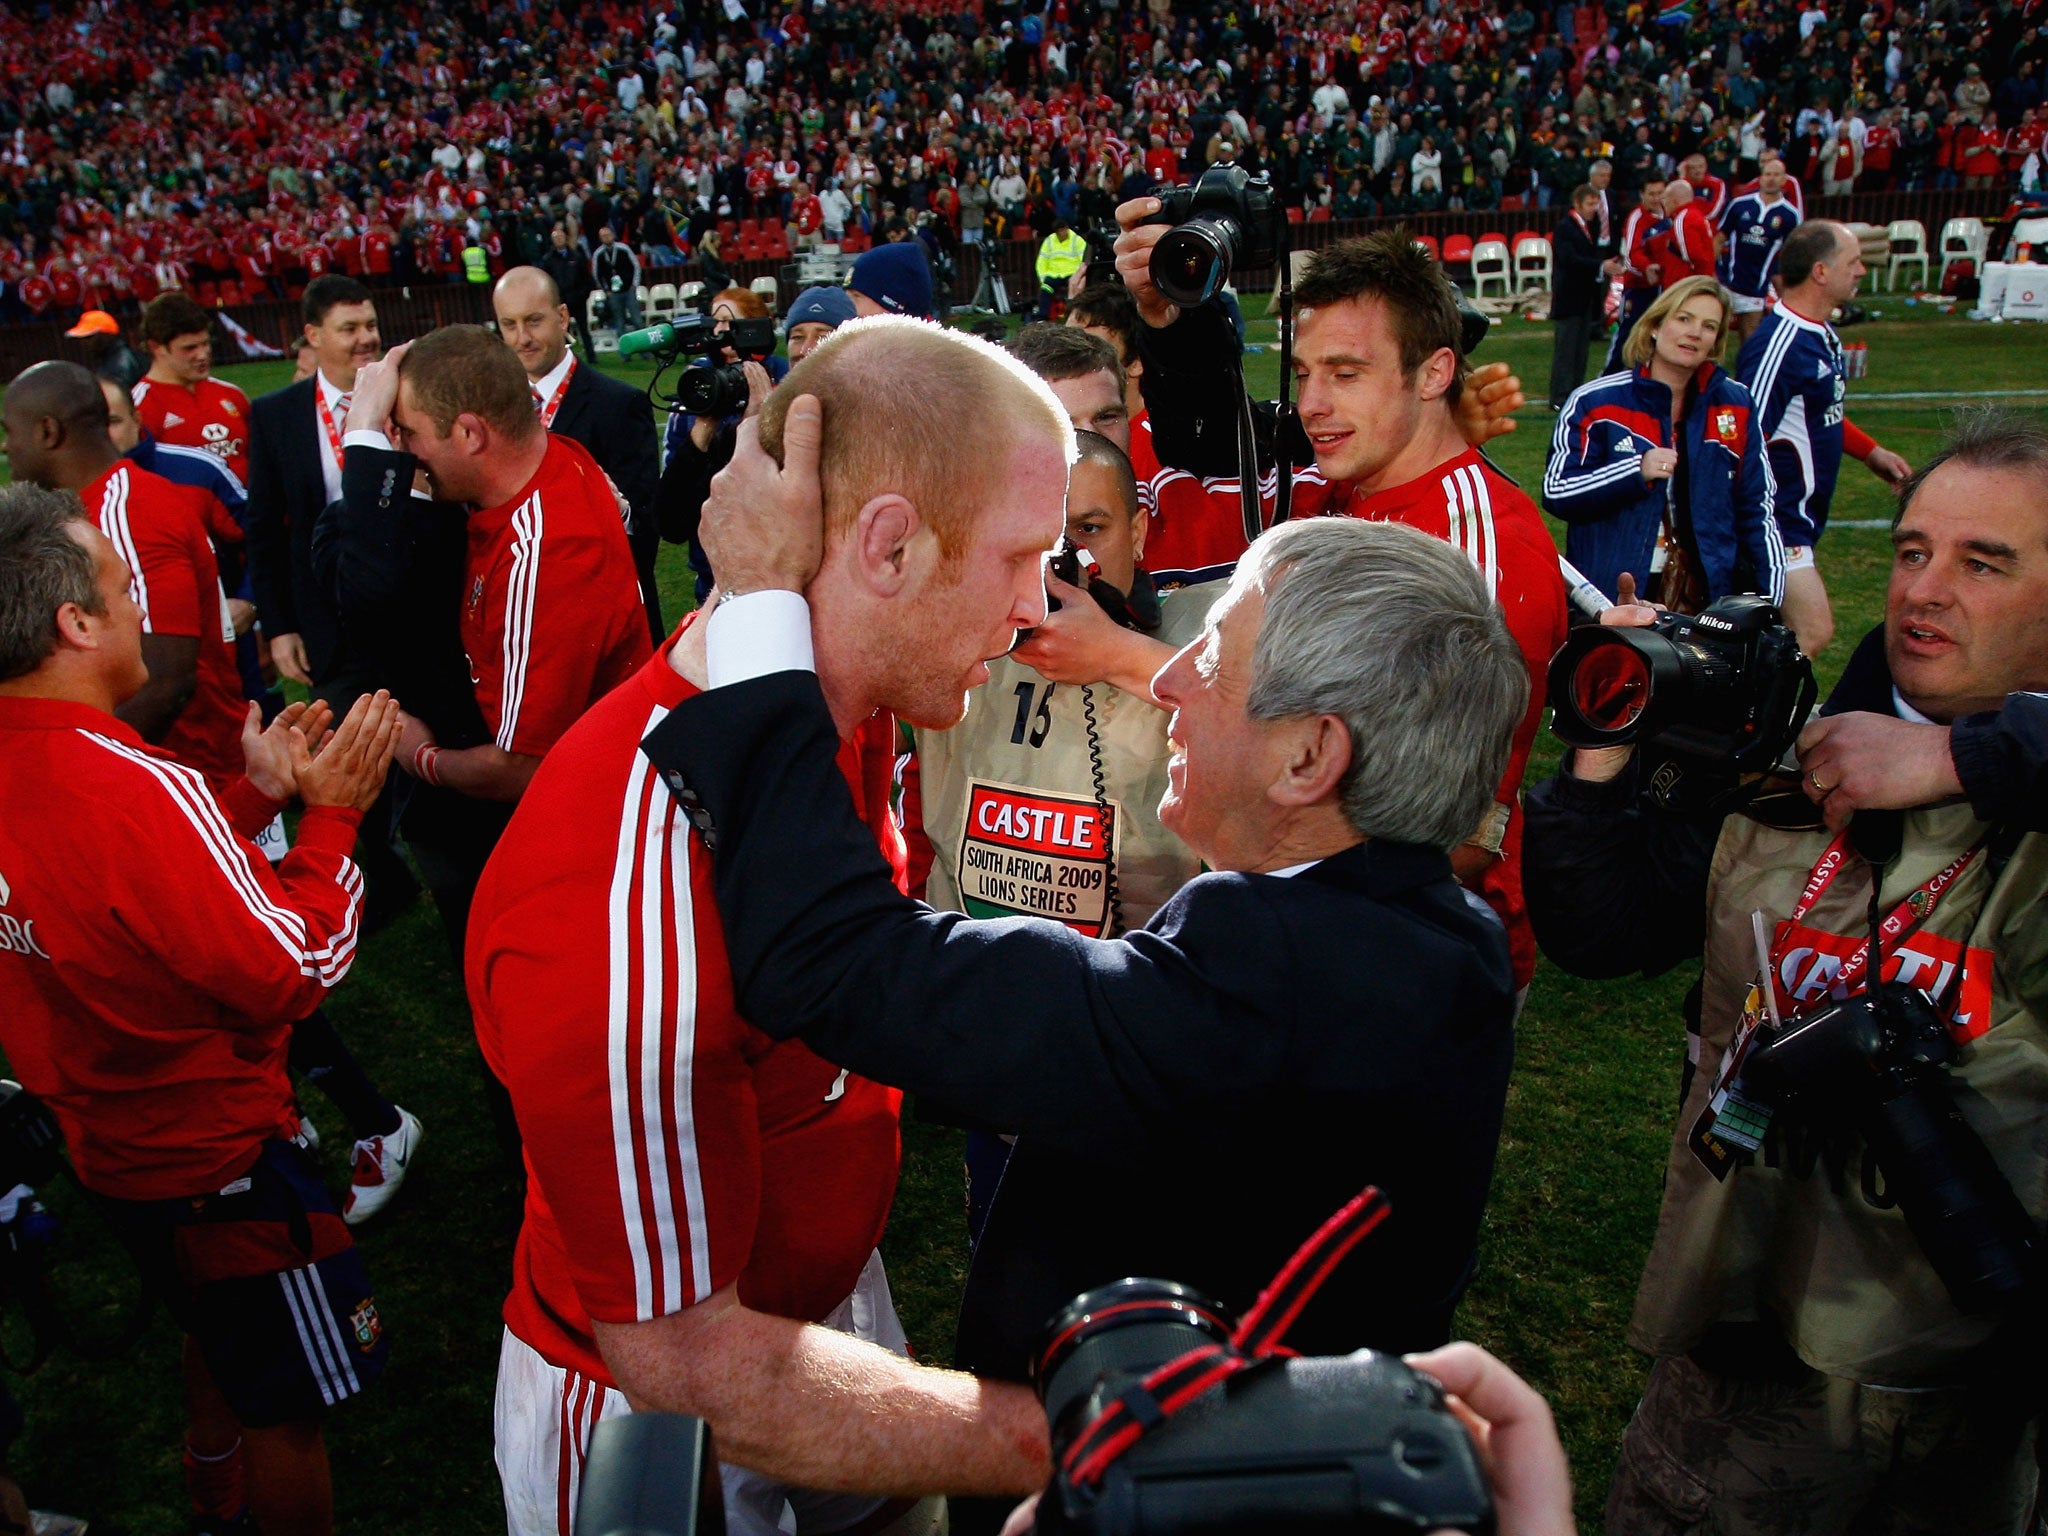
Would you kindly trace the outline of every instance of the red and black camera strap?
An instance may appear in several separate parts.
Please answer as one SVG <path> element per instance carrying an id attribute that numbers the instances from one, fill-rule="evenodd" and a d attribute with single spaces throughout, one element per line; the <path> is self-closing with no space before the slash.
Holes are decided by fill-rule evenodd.
<path id="1" fill-rule="evenodd" d="M 1104 1409 L 1075 1438 L 1062 1460 L 1062 1474 L 1077 1487 L 1097 1485 L 1110 1466 L 1148 1433 L 1228 1378 L 1266 1362 L 1293 1355 L 1280 1341 L 1339 1263 L 1392 1212 L 1390 1204 L 1376 1186 L 1369 1186 L 1337 1212 L 1292 1256 L 1241 1322 L 1228 1343 L 1200 1346 L 1157 1368 Z"/>

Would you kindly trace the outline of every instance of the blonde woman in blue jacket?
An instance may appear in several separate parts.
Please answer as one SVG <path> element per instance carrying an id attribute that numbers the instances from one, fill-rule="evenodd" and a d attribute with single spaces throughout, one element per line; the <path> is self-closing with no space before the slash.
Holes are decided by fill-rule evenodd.
<path id="1" fill-rule="evenodd" d="M 1783 600 L 1785 551 L 1773 514 L 1774 486 L 1753 397 L 1717 363 L 1729 325 L 1730 306 L 1715 277 L 1686 278 L 1665 291 L 1637 323 L 1623 351 L 1630 368 L 1587 382 L 1571 396 L 1559 417 L 1542 489 L 1545 509 L 1568 524 L 1566 556 L 1608 596 L 1616 598 L 1621 574 L 1632 576 L 1636 592 L 1686 612 L 1731 593 L 1754 593 Z"/>

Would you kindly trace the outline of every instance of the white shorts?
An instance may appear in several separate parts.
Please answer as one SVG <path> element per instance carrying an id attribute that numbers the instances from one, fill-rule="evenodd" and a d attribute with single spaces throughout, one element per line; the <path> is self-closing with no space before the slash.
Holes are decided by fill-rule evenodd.
<path id="1" fill-rule="evenodd" d="M 1763 297 L 1753 297 L 1728 291 L 1732 313 L 1737 314 L 1755 314 L 1762 313 L 1766 307 L 1767 300 Z"/>
<path id="2" fill-rule="evenodd" d="M 494 1405 L 495 1456 L 503 1490 L 509 1536 L 572 1536 L 581 1478 L 591 1433 L 599 1422 L 632 1411 L 621 1392 L 549 1362 L 507 1328 L 503 1336 Z M 829 1532 L 846 1530 L 872 1515 L 882 1502 L 869 1496 L 821 1493 L 792 1487 L 743 1468 L 721 1466 L 728 1531 L 734 1536 L 777 1536 L 781 1532 Z M 823 1323 L 907 1357 L 908 1344 L 893 1305 L 880 1254 L 872 1254 L 852 1293 Z"/>

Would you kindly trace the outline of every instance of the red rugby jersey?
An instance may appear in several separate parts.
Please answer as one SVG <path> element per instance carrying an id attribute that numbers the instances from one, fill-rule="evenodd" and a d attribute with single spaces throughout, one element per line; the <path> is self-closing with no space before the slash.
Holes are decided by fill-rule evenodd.
<path id="1" fill-rule="evenodd" d="M 299 1124 L 285 1065 L 291 1030 L 350 969 L 357 940 L 362 879 L 349 857 L 360 816 L 337 808 L 307 809 L 292 848 L 275 870 L 248 837 L 280 809 L 240 779 L 218 803 L 197 773 L 142 742 L 128 725 L 90 706 L 44 699 L 0 698 L 0 803 L 25 813 L 0 817 L 0 1046 L 21 1082 L 51 1105 L 82 1183 L 101 1194 L 124 1199 L 168 1199 L 212 1192 L 246 1170 L 264 1140 L 293 1133 Z"/>
<path id="2" fill-rule="evenodd" d="M 216 793 L 244 772 L 240 738 L 246 712 L 234 650 L 234 637 L 214 551 L 191 492 L 122 458 L 80 492 L 87 514 L 109 539 L 130 571 L 130 591 L 142 609 L 143 632 L 199 639 L 195 692 L 172 722 L 159 745 L 178 760 L 204 773 Z"/>
<path id="3" fill-rule="evenodd" d="M 1148 519 L 1143 566 L 1153 573 L 1191 573 L 1233 564 L 1246 548 L 1238 479 L 1205 479 L 1162 465 L 1153 446 L 1149 413 L 1141 412 L 1132 422 L 1130 457 Z"/>
<path id="4" fill-rule="evenodd" d="M 139 419 L 160 442 L 203 449 L 216 455 L 245 485 L 248 479 L 249 402 L 245 393 L 233 384 L 208 376 L 193 388 L 146 378 L 137 382 L 131 392 Z"/>
<path id="5" fill-rule="evenodd" d="M 553 1363 L 611 1383 L 593 1339 L 592 1319 L 623 1324 L 671 1315 L 736 1282 L 744 1304 L 781 1316 L 820 1321 L 849 1294 L 885 1223 L 897 1175 L 899 1094 L 836 1069 L 797 1041 L 775 1042 L 737 1015 L 708 856 L 699 836 L 637 746 L 648 730 L 697 689 L 673 672 L 663 650 L 566 733 L 538 770 L 477 888 L 465 970 L 484 1057 L 509 1090 L 523 1135 L 530 1181 L 504 1318 L 513 1333 Z M 864 772 L 861 748 L 848 742 L 840 760 L 871 823 L 888 831 L 886 780 Z"/>
<path id="6" fill-rule="evenodd" d="M 508 503 L 470 515 L 461 627 L 480 708 L 498 747 L 508 752 L 541 757 L 592 704 L 629 677 L 651 652 L 644 610 L 617 494 L 584 446 L 552 433 L 537 474 Z"/>
<path id="7" fill-rule="evenodd" d="M 1500 859 L 1487 868 L 1479 889 L 1507 926 L 1517 987 L 1526 986 L 1533 974 L 1536 950 L 1523 896 L 1520 867 L 1522 832 L 1520 789 L 1544 707 L 1548 664 L 1566 636 L 1568 613 L 1556 546 L 1527 494 L 1491 466 L 1477 449 L 1470 449 L 1409 482 L 1362 496 L 1351 486 L 1331 485 L 1312 470 L 1296 475 L 1294 516 L 1346 515 L 1405 524 L 1455 545 L 1474 561 L 1503 610 L 1507 625 L 1523 654 L 1530 679 L 1529 696 L 1496 797 L 1511 810 Z"/>

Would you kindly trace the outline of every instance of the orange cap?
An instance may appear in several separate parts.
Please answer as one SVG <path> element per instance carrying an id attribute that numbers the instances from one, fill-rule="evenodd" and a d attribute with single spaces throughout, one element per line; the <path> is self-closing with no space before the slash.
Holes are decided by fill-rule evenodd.
<path id="1" fill-rule="evenodd" d="M 84 312 L 76 324 L 65 333 L 68 337 L 79 338 L 96 335 L 120 335 L 120 328 L 114 317 L 104 310 L 95 309 Z"/>

